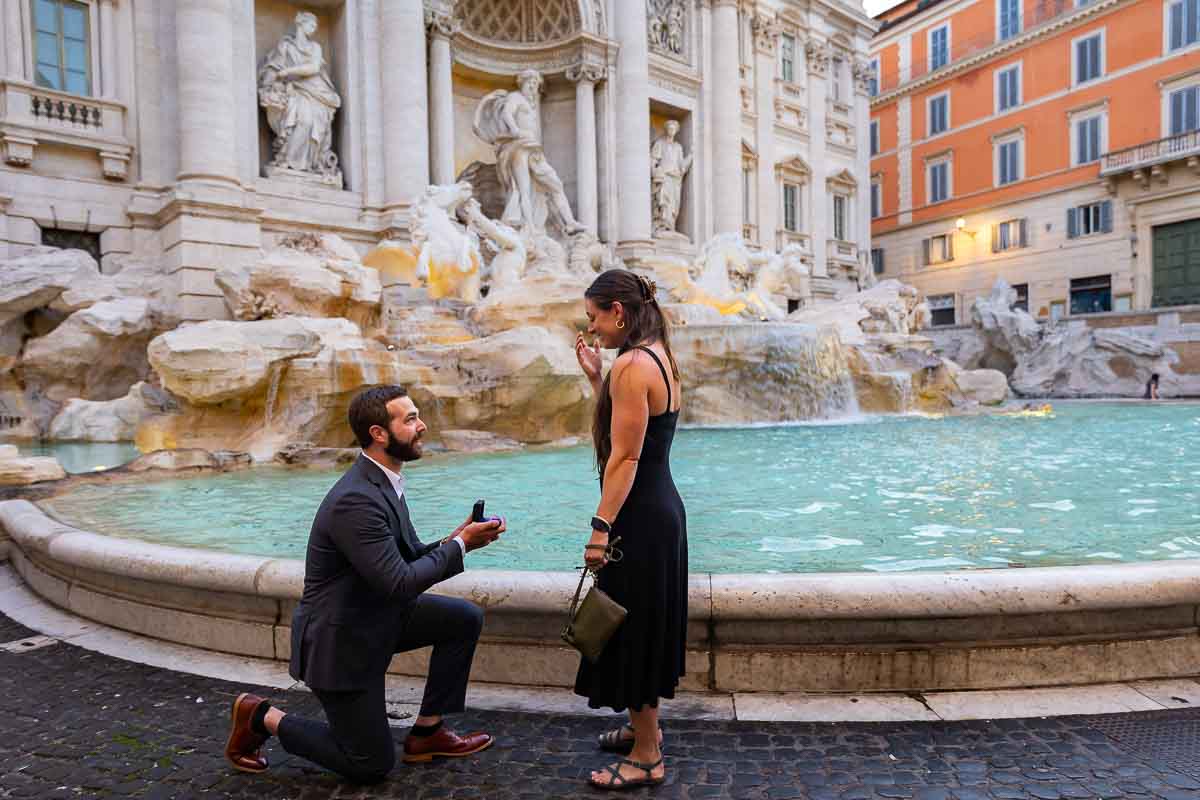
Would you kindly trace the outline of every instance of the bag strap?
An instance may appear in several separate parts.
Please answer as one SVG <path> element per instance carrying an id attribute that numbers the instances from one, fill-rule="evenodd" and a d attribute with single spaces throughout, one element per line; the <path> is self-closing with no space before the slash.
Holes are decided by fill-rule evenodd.
<path id="1" fill-rule="evenodd" d="M 579 584 L 568 609 L 568 619 L 572 621 L 575 617 L 585 579 L 592 570 L 586 566 L 582 568 Z M 614 540 L 610 542 L 607 548 L 607 552 L 611 558 L 615 545 L 621 541 L 621 537 L 617 536 Z"/>

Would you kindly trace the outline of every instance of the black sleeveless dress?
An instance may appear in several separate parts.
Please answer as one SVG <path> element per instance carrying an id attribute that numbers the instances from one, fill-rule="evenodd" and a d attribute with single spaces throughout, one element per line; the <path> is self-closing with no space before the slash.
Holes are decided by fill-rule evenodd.
<path id="1" fill-rule="evenodd" d="M 620 535 L 624 559 L 607 564 L 600 572 L 597 585 L 628 610 L 628 615 L 594 665 L 582 658 L 574 691 L 587 698 L 590 708 L 610 707 L 615 711 L 658 705 L 659 698 L 672 698 L 680 678 L 684 675 L 687 622 L 688 559 L 685 510 L 670 472 L 669 457 L 679 412 L 671 410 L 671 385 L 661 361 L 651 349 L 639 346 L 654 358 L 668 386 L 667 412 L 649 418 L 634 483 L 612 527 L 610 541 Z"/>

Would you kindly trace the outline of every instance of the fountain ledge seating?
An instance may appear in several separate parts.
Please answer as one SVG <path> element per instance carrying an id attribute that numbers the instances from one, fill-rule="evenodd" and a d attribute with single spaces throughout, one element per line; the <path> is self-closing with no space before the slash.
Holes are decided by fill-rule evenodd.
<path id="1" fill-rule="evenodd" d="M 891 692 L 1048 686 L 1191 676 L 1200 672 L 1200 559 L 1117 565 L 988 570 L 946 573 L 755 575 L 699 574 L 691 579 L 687 690 Z M 173 642 L 235 654 L 287 660 L 291 613 L 303 587 L 302 561 L 226 554 L 99 535 L 61 524 L 27 500 L 0 501 L 0 560 L 8 558 L 34 592 L 67 611 L 108 625 Z M 485 628 L 473 671 L 474 680 L 531 685 L 571 686 L 579 657 L 557 638 L 577 579 L 572 573 L 470 570 L 436 588 L 438 593 L 467 598 L 487 608 Z M 429 651 L 397 655 L 390 669 L 399 674 L 424 675 Z"/>

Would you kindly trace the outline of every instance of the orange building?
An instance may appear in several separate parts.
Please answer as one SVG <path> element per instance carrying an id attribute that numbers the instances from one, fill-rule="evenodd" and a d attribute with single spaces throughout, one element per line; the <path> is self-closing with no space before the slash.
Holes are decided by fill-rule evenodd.
<path id="1" fill-rule="evenodd" d="M 969 322 L 969 304 L 1001 278 L 1018 289 L 1019 302 L 1040 319 L 1200 302 L 1200 0 L 909 0 L 876 17 L 882 24 L 870 51 L 876 76 L 870 121 L 872 254 L 875 273 L 915 285 L 930 302 L 935 325 Z"/>

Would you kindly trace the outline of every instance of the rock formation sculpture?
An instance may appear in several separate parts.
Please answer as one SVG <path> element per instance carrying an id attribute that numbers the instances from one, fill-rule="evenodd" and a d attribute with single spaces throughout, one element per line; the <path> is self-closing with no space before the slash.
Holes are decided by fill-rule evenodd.
<path id="1" fill-rule="evenodd" d="M 685 155 L 683 147 L 675 138 L 679 130 L 679 123 L 674 120 L 667 120 L 664 134 L 655 139 L 651 147 L 651 172 L 653 227 L 655 236 L 675 234 L 680 206 L 682 183 L 692 164 L 692 154 Z"/>
<path id="2" fill-rule="evenodd" d="M 566 197 L 562 182 L 546 158 L 541 141 L 540 105 L 541 74 L 534 70 L 525 70 L 517 76 L 519 91 L 496 90 L 484 97 L 475 110 L 474 129 L 477 136 L 495 148 L 498 175 L 507 192 L 507 200 L 501 221 L 528 236 L 543 233 L 552 210 L 564 234 L 570 235 L 584 229 L 575 218 Z"/>
<path id="3" fill-rule="evenodd" d="M 342 188 L 342 178 L 337 156 L 332 149 L 332 121 L 342 102 L 326 69 L 321 46 L 311 38 L 319 28 L 315 14 L 303 11 L 296 15 L 292 30 L 282 38 L 269 53 L 258 74 L 259 99 L 274 135 L 272 160 L 266 169 L 268 177 L 279 175 L 316 181 Z"/>

